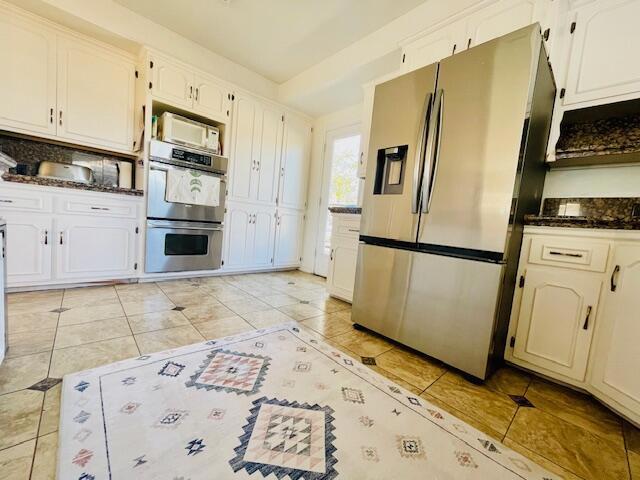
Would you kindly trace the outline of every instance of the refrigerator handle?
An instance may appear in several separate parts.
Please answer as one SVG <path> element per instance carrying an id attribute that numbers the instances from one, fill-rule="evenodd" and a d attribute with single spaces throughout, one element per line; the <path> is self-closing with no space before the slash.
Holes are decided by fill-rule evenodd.
<path id="1" fill-rule="evenodd" d="M 444 93 L 443 89 L 438 89 L 436 93 L 434 104 L 434 111 L 430 121 L 426 153 L 426 157 L 429 163 L 428 168 L 425 166 L 422 182 L 422 191 L 426 192 L 426 196 L 423 195 L 424 200 L 422 204 L 422 213 L 428 213 L 432 199 L 433 189 L 437 172 L 440 148 L 440 140 L 442 128 L 443 106 L 443 101 Z"/>
<path id="2" fill-rule="evenodd" d="M 422 112 L 421 119 L 417 135 L 415 159 L 412 192 L 412 214 L 416 214 L 419 213 L 419 207 L 421 184 L 420 180 L 425 158 L 427 138 L 427 132 L 428 128 L 432 97 L 432 93 L 430 91 L 425 99 Z"/>

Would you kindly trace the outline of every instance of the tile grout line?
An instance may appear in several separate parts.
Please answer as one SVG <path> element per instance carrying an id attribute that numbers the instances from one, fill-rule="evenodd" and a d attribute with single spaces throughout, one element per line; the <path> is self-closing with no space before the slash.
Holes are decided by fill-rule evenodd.
<path id="1" fill-rule="evenodd" d="M 138 355 L 142 355 L 139 347 L 137 341 L 130 324 L 129 318 L 125 311 L 124 306 L 117 289 L 114 287 L 115 292 L 119 302 L 120 306 L 125 316 L 129 330 L 136 346 L 137 352 L 138 350 Z"/>

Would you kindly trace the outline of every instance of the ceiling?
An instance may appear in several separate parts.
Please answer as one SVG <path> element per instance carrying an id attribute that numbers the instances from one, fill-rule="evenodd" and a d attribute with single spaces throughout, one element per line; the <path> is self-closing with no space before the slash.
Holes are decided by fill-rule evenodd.
<path id="1" fill-rule="evenodd" d="M 414 8 L 426 0 L 180 0 L 114 0 L 119 4 L 199 44 L 280 84 L 328 57 Z"/>

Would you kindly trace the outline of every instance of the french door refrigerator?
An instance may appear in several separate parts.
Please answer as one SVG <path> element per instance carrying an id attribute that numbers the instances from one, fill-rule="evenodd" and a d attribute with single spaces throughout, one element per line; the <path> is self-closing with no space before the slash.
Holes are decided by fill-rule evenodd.
<path id="1" fill-rule="evenodd" d="M 354 322 L 444 362 L 480 380 L 488 377 L 496 360 L 502 358 L 522 236 L 523 216 L 539 210 L 545 172 L 544 161 L 556 88 L 541 37 L 539 25 L 535 24 L 376 86 L 375 91 L 352 316 Z"/>

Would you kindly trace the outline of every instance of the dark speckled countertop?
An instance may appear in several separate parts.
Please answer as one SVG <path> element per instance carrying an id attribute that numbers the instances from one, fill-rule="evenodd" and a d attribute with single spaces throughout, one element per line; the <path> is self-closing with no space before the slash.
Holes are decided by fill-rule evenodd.
<path id="1" fill-rule="evenodd" d="M 525 225 L 557 227 L 614 229 L 629 230 L 640 230 L 640 198 L 631 197 L 629 198 L 553 198 L 545 199 L 541 213 L 537 215 L 525 215 Z"/>
<path id="2" fill-rule="evenodd" d="M 357 206 L 331 206 L 328 208 L 331 213 L 342 214 L 354 214 L 358 215 L 361 214 L 362 208 Z"/>
<path id="3" fill-rule="evenodd" d="M 134 196 L 142 196 L 144 191 L 140 190 L 124 188 L 95 184 L 87 184 L 76 182 L 45 178 L 35 176 L 23 175 L 8 173 L 4 173 L 2 176 L 3 181 L 27 184 L 32 184 L 44 186 L 76 189 L 107 193 L 113 193 Z"/>

